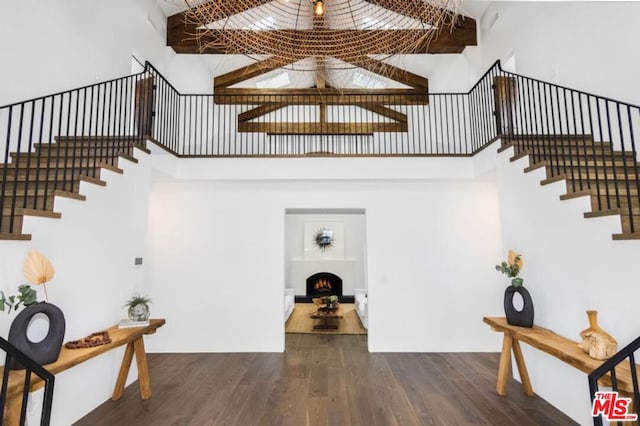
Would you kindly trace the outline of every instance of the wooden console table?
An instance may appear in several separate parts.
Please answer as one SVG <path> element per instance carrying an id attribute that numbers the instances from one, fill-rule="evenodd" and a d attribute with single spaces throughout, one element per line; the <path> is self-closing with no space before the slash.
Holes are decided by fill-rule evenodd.
<path id="1" fill-rule="evenodd" d="M 143 339 L 143 335 L 154 334 L 157 329 L 165 324 L 165 319 L 151 319 L 149 326 L 128 328 L 118 328 L 117 325 L 107 329 L 112 342 L 108 344 L 89 348 L 73 349 L 62 348 L 57 361 L 43 366 L 46 370 L 55 375 L 81 363 L 108 351 L 126 344 L 127 345 L 118 376 L 112 397 L 113 400 L 118 400 L 123 394 L 126 381 L 134 354 L 135 354 L 138 371 L 138 376 L 141 398 L 145 400 L 151 397 L 149 373 Z M 22 394 L 25 377 L 25 370 L 15 370 L 10 373 L 4 417 L 4 424 L 8 426 L 19 425 L 20 413 L 22 401 Z M 30 392 L 44 387 L 44 381 L 32 372 L 30 386 Z"/>
<path id="2" fill-rule="evenodd" d="M 510 378 L 511 362 L 511 352 L 513 352 L 521 379 L 524 392 L 529 396 L 533 396 L 533 391 L 519 343 L 521 341 L 530 345 L 557 358 L 587 374 L 599 367 L 605 361 L 593 359 L 578 346 L 578 342 L 562 337 L 547 329 L 536 326 L 530 328 L 508 325 L 505 317 L 484 317 L 483 321 L 489 325 L 495 331 L 504 333 L 502 349 L 499 365 L 496 392 L 500 395 L 506 395 L 508 382 Z M 618 390 L 625 394 L 633 395 L 633 382 L 629 363 L 622 363 L 616 367 L 616 375 Z M 611 386 L 610 376 L 606 374 L 599 382 L 605 386 Z"/>

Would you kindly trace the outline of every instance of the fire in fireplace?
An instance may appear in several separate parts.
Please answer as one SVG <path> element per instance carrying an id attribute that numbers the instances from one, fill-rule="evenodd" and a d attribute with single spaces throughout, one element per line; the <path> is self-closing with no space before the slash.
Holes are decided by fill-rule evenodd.
<path id="1" fill-rule="evenodd" d="M 342 279 L 337 275 L 327 272 L 320 272 L 322 273 L 317 273 L 307 278 L 306 283 L 307 297 L 319 297 L 332 295 L 343 296 L 342 287 Z"/>

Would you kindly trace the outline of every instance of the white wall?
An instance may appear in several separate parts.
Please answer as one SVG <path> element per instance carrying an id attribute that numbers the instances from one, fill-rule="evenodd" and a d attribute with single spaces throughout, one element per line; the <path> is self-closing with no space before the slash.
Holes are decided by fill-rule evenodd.
<path id="1" fill-rule="evenodd" d="M 372 351 L 494 351 L 499 343 L 497 336 L 487 338 L 481 319 L 485 313 L 500 313 L 502 287 L 496 284 L 493 266 L 502 253 L 495 186 L 491 181 L 472 178 L 472 159 L 358 159 L 310 159 L 278 159 L 178 160 L 177 179 L 162 178 L 154 182 L 150 200 L 148 288 L 154 300 L 154 312 L 169 319 L 160 339 L 154 340 L 151 350 L 162 352 L 194 352 L 283 351 L 284 345 L 282 310 L 285 275 L 285 210 L 290 209 L 364 209 L 366 213 L 368 284 L 370 299 L 369 346 Z M 441 327 L 444 319 L 450 322 L 450 327 Z"/>
<path id="2" fill-rule="evenodd" d="M 543 168 L 525 175 L 521 170 L 529 164 L 526 158 L 514 163 L 508 162 L 513 150 L 499 154 L 497 176 L 503 244 L 505 250 L 511 247 L 523 255 L 524 265 L 522 273 L 524 284 L 532 294 L 535 310 L 535 324 L 550 329 L 563 336 L 579 342 L 579 332 L 589 326 L 585 310 L 598 310 L 599 325 L 617 339 L 620 349 L 638 336 L 640 328 L 640 319 L 636 314 L 640 289 L 633 277 L 640 253 L 640 244 L 636 241 L 612 241 L 611 234 L 620 232 L 619 219 L 615 216 L 584 220 L 583 212 L 591 210 L 588 198 L 560 201 L 558 197 L 566 192 L 565 184 L 561 182 L 545 186 L 539 184 L 545 177 Z M 589 424 L 591 420 L 587 376 L 569 365 L 524 344 L 523 349 L 534 391 L 581 424 Z M 488 339 L 492 333 L 487 329 L 484 334 Z"/>
<path id="3" fill-rule="evenodd" d="M 295 288 L 295 295 L 306 295 L 306 279 L 313 274 L 320 272 L 330 272 L 340 276 L 343 281 L 343 295 L 354 295 L 354 288 L 366 288 L 365 274 L 366 260 L 366 233 L 365 214 L 361 212 L 345 213 L 297 213 L 288 212 L 285 216 L 285 287 Z M 343 228 L 342 243 L 344 247 L 344 256 L 340 258 L 332 257 L 330 249 L 324 259 L 305 259 L 304 250 L 305 222 L 341 222 Z"/>
<path id="4" fill-rule="evenodd" d="M 7 41 L 1 46 L 2 66 L 0 70 L 0 106 L 127 75 L 131 73 L 131 56 L 134 51 L 141 61 L 148 60 L 175 84 L 178 91 L 211 93 L 211 73 L 199 57 L 175 55 L 165 44 L 166 30 L 161 26 L 165 18 L 154 0 L 112 0 L 107 2 L 95 0 L 63 0 L 51 1 L 25 0 L 17 2 L 4 2 L 0 7 L 0 38 Z"/>
<path id="5" fill-rule="evenodd" d="M 107 172 L 103 172 L 103 179 L 107 181 L 107 188 L 83 183 L 80 192 L 88 197 L 85 202 L 56 197 L 55 210 L 62 213 L 62 219 L 25 218 L 23 232 L 32 234 L 32 240 L 27 242 L 0 241 L 0 288 L 7 294 L 16 294 L 18 285 L 23 284 L 22 265 L 28 249 L 38 250 L 50 259 L 55 269 L 55 277 L 47 286 L 50 302 L 60 307 L 66 318 L 65 341 L 75 340 L 113 325 L 126 315 L 123 305 L 134 292 L 144 292 L 144 268 L 133 268 L 134 257 L 146 257 L 147 204 L 150 178 L 149 156 L 138 152 L 139 165 L 121 159 L 120 166 L 125 171 L 123 175 Z M 80 418 L 111 396 L 123 353 L 124 347 L 100 356 L 56 376 L 52 416 L 52 425 L 68 425 Z M 6 337 L 11 322 L 16 315 L 0 313 L 0 334 Z M 39 422 L 37 407 L 41 406 L 42 391 L 32 395 L 32 421 Z M 129 383 L 136 378 L 135 365 L 130 374 Z M 38 288 L 39 300 L 44 300 L 43 290 Z M 157 338 L 151 335 L 148 340 Z"/>
<path id="6" fill-rule="evenodd" d="M 640 57 L 634 42 L 640 38 L 640 27 L 636 24 L 640 13 L 640 2 L 546 2 L 493 2 L 484 13 L 486 17 L 498 12 L 498 19 L 491 30 L 481 32 L 481 50 L 485 69 L 498 59 L 505 59 L 511 53 L 515 53 L 518 73 L 550 82 L 640 105 Z"/>

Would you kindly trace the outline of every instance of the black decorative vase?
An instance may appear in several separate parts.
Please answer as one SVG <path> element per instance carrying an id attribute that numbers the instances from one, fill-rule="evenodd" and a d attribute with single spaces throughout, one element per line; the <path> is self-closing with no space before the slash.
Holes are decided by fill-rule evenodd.
<path id="1" fill-rule="evenodd" d="M 26 307 L 23 311 L 18 314 L 12 323 L 9 332 L 8 341 L 30 357 L 37 363 L 42 365 L 51 363 L 57 360 L 62 347 L 65 330 L 65 320 L 63 312 L 55 305 L 45 302 L 39 302 Z M 27 335 L 27 331 L 32 318 L 38 314 L 43 314 L 49 319 L 49 327 L 48 332 L 44 339 L 38 342 L 32 342 Z M 11 369 L 25 369 L 20 363 L 13 359 L 10 366 Z"/>
<path id="2" fill-rule="evenodd" d="M 507 324 L 524 327 L 532 327 L 534 319 L 534 308 L 531 296 L 527 289 L 521 286 L 517 287 L 511 285 L 506 288 L 504 298 L 504 308 L 507 321 Z M 513 304 L 513 298 L 516 293 L 518 293 L 522 296 L 523 302 L 522 310 L 517 310 Z"/>

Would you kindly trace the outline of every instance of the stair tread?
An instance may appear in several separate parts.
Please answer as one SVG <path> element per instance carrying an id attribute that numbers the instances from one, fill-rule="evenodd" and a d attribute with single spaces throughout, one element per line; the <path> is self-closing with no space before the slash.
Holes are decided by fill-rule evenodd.
<path id="1" fill-rule="evenodd" d="M 613 234 L 612 236 L 613 240 L 625 240 L 640 239 L 640 232 L 628 232 L 630 233 L 625 233 Z"/>
<path id="2" fill-rule="evenodd" d="M 28 208 L 22 208 L 20 207 L 16 209 L 15 215 L 26 216 L 46 217 L 51 218 L 61 218 L 61 213 L 49 210 L 45 210 Z M 12 211 L 9 207 L 2 210 L 2 216 L 8 217 L 12 215 Z"/>
<path id="3" fill-rule="evenodd" d="M 21 240 L 25 241 L 27 240 L 31 240 L 32 238 L 31 234 L 11 233 L 0 233 L 0 240 Z"/>

